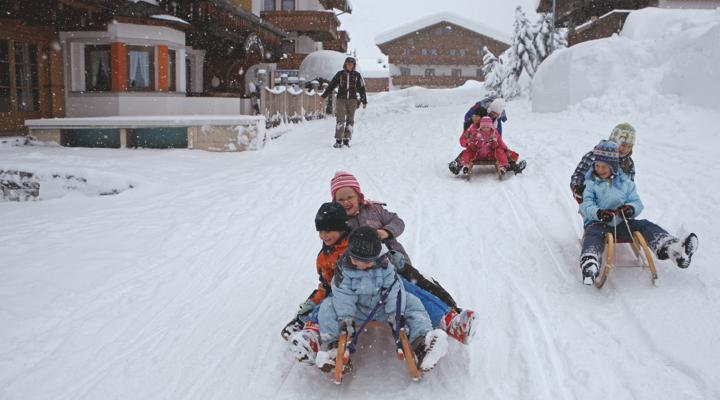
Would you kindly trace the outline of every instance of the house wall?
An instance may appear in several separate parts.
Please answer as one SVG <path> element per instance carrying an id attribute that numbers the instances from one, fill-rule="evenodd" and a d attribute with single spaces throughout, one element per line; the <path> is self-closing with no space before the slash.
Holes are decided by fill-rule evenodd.
<path id="1" fill-rule="evenodd" d="M 72 96 L 67 99 L 67 117 L 92 117 L 123 116 L 188 115 L 250 115 L 252 112 L 249 99 L 218 97 L 186 97 L 182 94 L 160 96 L 155 94 L 135 93 L 116 93 L 109 95 L 99 95 L 88 93 L 81 96 Z"/>
<path id="2" fill-rule="evenodd" d="M 658 7 L 665 8 L 697 9 L 711 9 L 720 7 L 720 0 L 658 0 Z"/>

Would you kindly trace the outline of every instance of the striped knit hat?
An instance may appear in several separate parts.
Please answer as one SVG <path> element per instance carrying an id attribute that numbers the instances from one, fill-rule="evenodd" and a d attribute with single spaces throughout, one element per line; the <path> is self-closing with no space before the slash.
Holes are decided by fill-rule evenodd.
<path id="1" fill-rule="evenodd" d="M 494 128 L 493 122 L 491 118 L 486 116 L 484 117 L 482 117 L 479 123 L 479 128 L 482 129 L 487 127 L 492 128 Z"/>
<path id="2" fill-rule="evenodd" d="M 619 168 L 619 159 L 618 144 L 607 140 L 602 140 L 595 146 L 593 150 L 594 162 L 597 163 L 599 162 L 608 165 L 615 174 Z"/>
<path id="3" fill-rule="evenodd" d="M 331 180 L 331 192 L 332 200 L 335 201 L 335 195 L 338 190 L 345 187 L 349 187 L 353 189 L 357 194 L 359 198 L 359 204 L 364 204 L 365 202 L 364 195 L 361 190 L 358 182 L 354 175 L 344 171 L 339 171 L 335 173 L 335 176 Z"/>

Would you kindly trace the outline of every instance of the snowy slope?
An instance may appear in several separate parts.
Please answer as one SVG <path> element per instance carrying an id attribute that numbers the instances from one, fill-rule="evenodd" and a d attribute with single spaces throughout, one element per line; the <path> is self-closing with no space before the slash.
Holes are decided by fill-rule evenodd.
<path id="1" fill-rule="evenodd" d="M 706 127 L 718 125 L 720 114 L 680 105 L 654 113 L 616 112 L 578 108 L 566 114 L 532 114 L 528 102 L 509 103 L 505 139 L 530 162 L 526 173 L 499 183 L 491 174 L 477 174 L 470 183 L 450 175 L 445 165 L 460 151 L 457 142 L 462 115 L 474 96 L 470 86 L 456 90 L 401 92 L 372 96 L 367 110 L 360 110 L 352 149 L 331 149 L 334 120 L 325 120 L 298 125 L 261 151 L 231 154 L 196 151 L 114 150 L 24 146 L 0 148 L 0 168 L 85 175 L 90 185 L 106 179 L 134 186 L 115 196 L 91 197 L 76 193 L 35 202 L 0 203 L 2 256 L 0 269 L 0 399 L 292 399 L 296 398 L 519 399 L 711 399 L 720 397 L 720 282 L 717 217 L 720 192 L 713 185 L 720 177 L 716 162 L 720 138 Z M 320 245 L 312 221 L 317 207 L 329 198 L 329 179 L 339 168 L 355 172 L 369 198 L 385 201 L 408 225 L 401 239 L 420 270 L 437 278 L 463 306 L 478 310 L 480 331 L 469 348 L 452 342 L 449 356 L 420 383 L 412 383 L 392 355 L 368 350 L 357 360 L 357 373 L 340 387 L 332 385 L 328 376 L 290 360 L 278 332 L 315 285 L 314 258 Z M 568 188 L 570 174 L 581 155 L 607 134 L 615 123 L 628 120 L 640 131 L 636 151 L 639 192 L 647 206 L 643 215 L 674 231 L 691 229 L 700 235 L 701 248 L 689 270 L 682 271 L 665 262 L 659 263 L 660 287 L 652 287 L 644 271 L 625 269 L 616 270 L 603 290 L 581 286 L 576 268 L 581 222 Z"/>

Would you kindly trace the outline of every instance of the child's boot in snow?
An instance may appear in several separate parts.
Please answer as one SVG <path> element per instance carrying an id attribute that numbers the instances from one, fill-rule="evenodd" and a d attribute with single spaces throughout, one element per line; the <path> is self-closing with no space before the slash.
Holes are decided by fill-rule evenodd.
<path id="1" fill-rule="evenodd" d="M 322 371 L 326 373 L 332 372 L 335 368 L 337 352 L 337 347 L 338 343 L 334 342 L 327 346 L 327 349 L 322 350 L 318 351 L 315 362 L 315 365 Z M 352 369 L 351 359 L 350 361 L 349 359 L 347 364 L 345 364 L 343 374 L 349 373 Z"/>
<path id="2" fill-rule="evenodd" d="M 414 340 L 411 346 L 416 357 L 416 361 L 418 366 L 421 370 L 426 372 L 430 370 L 436 365 L 439 360 L 447 354 L 448 348 L 447 336 L 445 332 L 440 329 L 436 329 L 429 332 L 423 337 L 419 337 Z"/>
<path id="3" fill-rule="evenodd" d="M 289 346 L 289 350 L 299 362 L 310 365 L 315 365 L 317 355 L 319 346 L 318 345 L 319 341 L 318 332 L 314 329 L 304 329 L 291 335 L 288 340 Z"/>
<path id="4" fill-rule="evenodd" d="M 342 142 L 343 146 L 350 147 L 349 142 L 351 140 L 347 139 L 343 139 Z"/>
<path id="5" fill-rule="evenodd" d="M 470 343 L 475 333 L 473 325 L 475 321 L 475 312 L 471 310 L 463 310 L 459 313 L 452 309 L 442 317 L 438 327 L 446 332 L 449 336 L 466 345 Z"/>
<path id="6" fill-rule="evenodd" d="M 291 321 L 283 328 L 281 332 L 281 336 L 286 340 L 288 340 L 290 336 L 294 333 L 303 330 L 304 323 L 300 319 L 296 317 Z"/>
<path id="7" fill-rule="evenodd" d="M 699 244 L 698 239 L 696 234 L 692 233 L 687 236 L 685 240 L 681 243 L 677 240 L 672 240 L 668 242 L 665 247 L 657 252 L 660 253 L 663 249 L 667 255 L 673 259 L 678 267 L 684 269 L 689 267 L 692 256 L 697 249 Z"/>
<path id="8" fill-rule="evenodd" d="M 448 166 L 450 171 L 455 175 L 458 175 L 460 171 L 461 167 L 457 160 L 452 160 L 454 161 L 450 162 Z"/>
<path id="9" fill-rule="evenodd" d="M 583 282 L 585 285 L 589 285 L 593 284 L 594 279 L 597 278 L 599 270 L 599 265 L 596 257 L 592 256 L 584 256 L 581 260 L 581 266 L 583 278 Z"/>
<path id="10" fill-rule="evenodd" d="M 342 141 L 340 139 L 336 139 L 336 143 L 332 146 L 335 148 L 341 148 L 342 146 Z"/>

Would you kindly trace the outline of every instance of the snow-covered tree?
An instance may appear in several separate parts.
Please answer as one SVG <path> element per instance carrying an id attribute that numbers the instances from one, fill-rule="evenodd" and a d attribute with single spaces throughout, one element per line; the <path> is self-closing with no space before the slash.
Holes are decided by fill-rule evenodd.
<path id="1" fill-rule="evenodd" d="M 552 29 L 552 19 L 551 14 L 541 14 L 539 19 L 535 24 L 531 24 L 519 5 L 516 9 L 512 46 L 496 58 L 487 48 L 483 49 L 483 71 L 485 78 L 485 86 L 488 90 L 508 99 L 519 95 L 526 91 L 540 63 L 554 51 L 567 45 L 564 33 Z"/>

